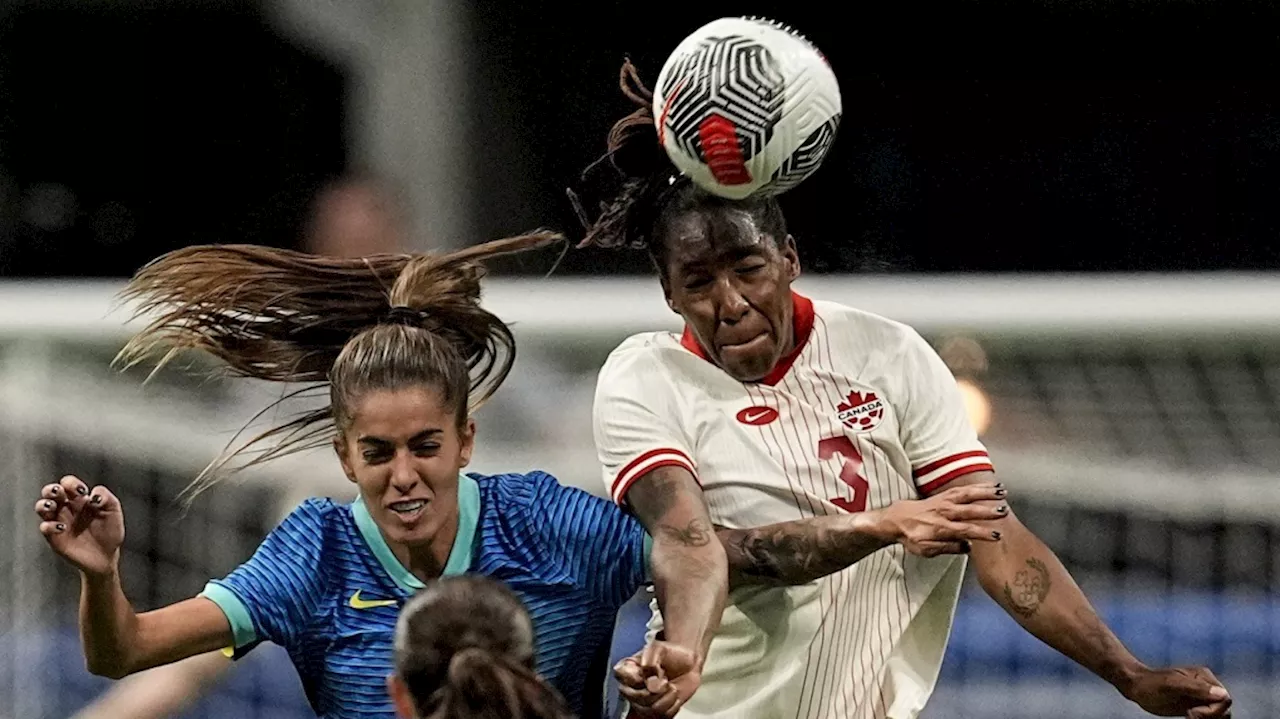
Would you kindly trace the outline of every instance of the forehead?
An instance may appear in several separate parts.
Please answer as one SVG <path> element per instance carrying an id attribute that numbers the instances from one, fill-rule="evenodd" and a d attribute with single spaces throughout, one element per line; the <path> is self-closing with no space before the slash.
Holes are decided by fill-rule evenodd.
<path id="1" fill-rule="evenodd" d="M 360 398 L 353 409 L 352 425 L 358 432 L 382 436 L 414 435 L 426 426 L 447 426 L 453 413 L 453 408 L 445 406 L 441 392 L 431 387 L 405 387 L 405 388 L 371 391 Z"/>
<path id="2" fill-rule="evenodd" d="M 694 208 L 674 214 L 664 223 L 662 239 L 666 247 L 669 264 L 675 267 L 693 264 L 702 264 L 735 259 L 744 255 L 768 253 L 775 243 L 773 238 L 764 232 L 751 212 L 731 205 L 706 208 Z"/>

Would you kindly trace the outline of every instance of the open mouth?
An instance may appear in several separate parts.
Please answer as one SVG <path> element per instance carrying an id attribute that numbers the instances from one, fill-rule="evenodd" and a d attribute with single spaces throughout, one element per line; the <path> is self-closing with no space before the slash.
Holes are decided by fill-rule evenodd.
<path id="1" fill-rule="evenodd" d="M 414 518 L 420 514 L 427 504 L 427 500 L 420 499 L 414 500 L 406 500 L 393 503 L 388 507 L 399 516 L 405 519 L 410 519 Z"/>

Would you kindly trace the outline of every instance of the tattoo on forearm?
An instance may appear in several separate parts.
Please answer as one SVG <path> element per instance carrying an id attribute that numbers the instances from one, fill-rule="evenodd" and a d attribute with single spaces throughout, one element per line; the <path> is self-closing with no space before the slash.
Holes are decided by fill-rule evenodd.
<path id="1" fill-rule="evenodd" d="M 1024 618 L 1029 618 L 1035 615 L 1048 595 L 1051 587 L 1051 582 L 1047 564 L 1037 559 L 1031 558 L 1026 560 L 1027 568 L 1016 573 L 1012 587 L 1006 582 L 1003 592 L 1009 608 Z"/>
<path id="2" fill-rule="evenodd" d="M 663 524 L 658 527 L 659 533 L 665 538 L 685 546 L 698 547 L 707 545 L 712 540 L 712 532 L 708 524 L 701 519 L 695 518 L 682 528 Z"/>
<path id="3" fill-rule="evenodd" d="M 861 539 L 820 525 L 801 523 L 788 523 L 784 525 L 744 530 L 727 530 L 725 539 L 730 569 L 741 576 L 773 583 L 807 583 L 847 567 L 880 548 L 881 544 L 870 538 Z"/>

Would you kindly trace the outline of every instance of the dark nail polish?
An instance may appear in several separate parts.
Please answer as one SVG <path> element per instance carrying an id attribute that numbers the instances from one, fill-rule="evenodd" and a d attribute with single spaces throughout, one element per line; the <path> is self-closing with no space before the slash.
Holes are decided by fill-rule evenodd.
<path id="1" fill-rule="evenodd" d="M 52 501 L 46 500 L 44 503 L 44 508 L 47 510 L 52 510 L 55 506 L 53 502 Z"/>
<path id="2" fill-rule="evenodd" d="M 999 531 L 993 531 L 992 533 L 993 539 L 998 540 L 1000 539 L 1002 535 Z"/>
<path id="3" fill-rule="evenodd" d="M 92 504 L 97 505 L 101 503 L 102 499 L 102 495 L 94 495 L 90 500 Z"/>
<path id="4" fill-rule="evenodd" d="M 997 497 L 1003 497 L 1007 495 L 1007 490 L 1003 489 L 997 489 L 995 493 Z"/>
<path id="5" fill-rule="evenodd" d="M 1007 505 L 1002 505 L 998 507 L 997 507 L 996 511 L 1001 514 L 1006 513 L 1008 509 Z"/>
<path id="6" fill-rule="evenodd" d="M 51 493 L 56 495 L 60 492 L 60 487 L 56 485 L 52 487 L 51 486 L 50 491 Z"/>
<path id="7" fill-rule="evenodd" d="M 56 529 L 60 532 L 65 530 L 65 524 L 60 523 L 56 525 Z"/>
<path id="8" fill-rule="evenodd" d="M 1004 486 L 1002 482 L 1000 482 L 995 485 L 997 489 L 1003 488 Z"/>
<path id="9" fill-rule="evenodd" d="M 88 493 L 87 487 L 82 485 L 77 488 L 77 493 L 82 496 L 87 495 Z"/>
<path id="10" fill-rule="evenodd" d="M 969 553 L 971 550 L 971 545 L 967 542 L 963 542 L 961 549 L 962 553 Z"/>

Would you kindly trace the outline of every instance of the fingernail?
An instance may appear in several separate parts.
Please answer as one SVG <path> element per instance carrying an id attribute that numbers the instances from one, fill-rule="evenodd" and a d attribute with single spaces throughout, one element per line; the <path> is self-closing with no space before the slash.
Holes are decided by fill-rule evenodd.
<path id="1" fill-rule="evenodd" d="M 1003 489 L 997 489 L 995 493 L 997 497 L 1002 497 L 1006 496 L 1007 492 L 1007 490 Z"/>
<path id="2" fill-rule="evenodd" d="M 90 499 L 91 503 L 96 505 L 101 503 L 102 499 L 102 495 L 95 495 Z"/>
<path id="3" fill-rule="evenodd" d="M 47 510 L 52 510 L 55 506 L 53 502 L 52 501 L 46 500 L 44 503 L 44 508 Z"/>
<path id="4" fill-rule="evenodd" d="M 56 495 L 60 491 L 60 487 L 56 485 L 55 485 L 50 488 L 51 493 L 52 493 Z"/>
<path id="5" fill-rule="evenodd" d="M 992 534 L 993 539 L 997 540 L 1001 539 L 1001 532 L 997 531 L 993 531 Z"/>
<path id="6" fill-rule="evenodd" d="M 1228 693 L 1223 687 L 1215 686 L 1210 689 L 1209 693 L 1211 697 L 1217 700 L 1227 699 Z"/>
<path id="7" fill-rule="evenodd" d="M 1004 486 L 1002 482 L 1000 482 L 995 485 L 997 489 L 1003 488 Z"/>
<path id="8" fill-rule="evenodd" d="M 77 487 L 77 493 L 82 496 L 89 494 L 86 486 L 81 485 Z"/>
<path id="9" fill-rule="evenodd" d="M 56 530 L 60 532 L 65 530 L 65 524 L 60 523 L 56 525 Z"/>
<path id="10" fill-rule="evenodd" d="M 997 507 L 996 511 L 1001 514 L 1006 513 L 1008 509 L 1007 505 L 1002 505 L 998 507 Z"/>

